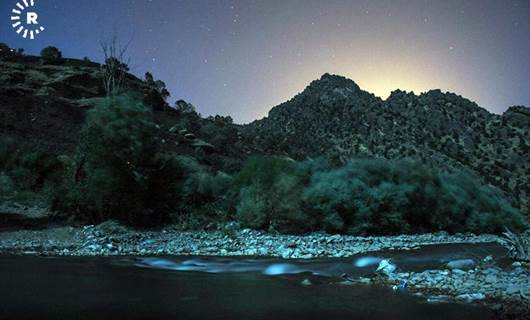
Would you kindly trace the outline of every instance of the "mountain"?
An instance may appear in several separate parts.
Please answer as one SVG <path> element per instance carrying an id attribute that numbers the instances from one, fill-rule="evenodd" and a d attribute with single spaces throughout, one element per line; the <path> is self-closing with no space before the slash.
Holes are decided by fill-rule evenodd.
<path id="1" fill-rule="evenodd" d="M 528 204 L 530 192 L 530 109 L 520 106 L 511 107 L 502 115 L 493 114 L 471 101 L 453 93 L 444 93 L 439 90 L 432 90 L 419 95 L 399 90 L 392 92 L 389 98 L 384 100 L 360 89 L 356 82 L 340 76 L 325 74 L 292 99 L 271 109 L 267 117 L 247 125 L 244 130 L 246 142 L 257 152 L 269 154 L 282 154 L 298 159 L 323 156 L 342 163 L 351 158 L 385 158 L 389 159 L 412 158 L 441 169 L 464 168 L 472 171 L 480 176 L 487 182 L 504 190 L 521 209 L 528 214 Z"/>

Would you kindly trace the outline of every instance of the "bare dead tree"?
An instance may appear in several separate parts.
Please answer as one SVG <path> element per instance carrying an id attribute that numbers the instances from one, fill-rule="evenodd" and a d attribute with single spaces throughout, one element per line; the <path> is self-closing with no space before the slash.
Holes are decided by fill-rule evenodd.
<path id="1" fill-rule="evenodd" d="M 120 92 L 123 88 L 127 72 L 130 70 L 128 66 L 130 59 L 126 55 L 131 39 L 126 45 L 121 45 L 118 40 L 117 33 L 113 32 L 111 39 L 104 39 L 100 40 L 100 46 L 103 53 L 105 61 L 102 66 L 103 74 L 104 89 L 108 95 L 116 94 Z"/>

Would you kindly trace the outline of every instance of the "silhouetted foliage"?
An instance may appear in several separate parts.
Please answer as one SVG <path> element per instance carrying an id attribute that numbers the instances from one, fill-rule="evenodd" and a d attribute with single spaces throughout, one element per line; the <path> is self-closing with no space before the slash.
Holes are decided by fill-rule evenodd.
<path id="1" fill-rule="evenodd" d="M 100 42 L 100 46 L 104 56 L 105 62 L 102 66 L 104 87 L 108 96 L 123 93 L 126 77 L 129 70 L 128 64 L 129 60 L 126 56 L 126 51 L 127 53 L 129 43 L 125 45 L 120 45 L 116 32 L 115 31 L 109 39 L 102 39 Z"/>
<path id="2" fill-rule="evenodd" d="M 239 173 L 235 176 L 234 187 L 237 191 L 237 218 L 243 226 L 254 228 L 270 228 L 280 231 L 297 232 L 310 230 L 313 226 L 313 222 L 307 216 L 302 209 L 302 195 L 311 173 L 316 167 L 313 162 L 298 163 L 291 159 L 283 157 L 261 156 L 253 156 L 248 159 Z"/>
<path id="3" fill-rule="evenodd" d="M 10 187 L 11 191 L 21 191 L 25 190 L 40 191 L 47 185 L 51 185 L 59 181 L 62 168 L 61 162 L 54 156 L 39 150 L 29 150 L 20 148 L 18 142 L 12 139 L 5 138 L 0 140 L 0 173 L 4 175 L 5 181 L 9 181 Z"/>
<path id="4" fill-rule="evenodd" d="M 145 83 L 147 84 L 148 88 L 144 101 L 149 105 L 153 107 L 153 109 L 159 111 L 164 109 L 167 105 L 166 100 L 170 95 L 169 91 L 166 89 L 166 85 L 163 81 L 159 80 L 154 81 L 153 75 L 149 72 L 145 72 Z"/>
<path id="5" fill-rule="evenodd" d="M 163 152 L 157 137 L 157 127 L 153 120 L 151 111 L 136 99 L 126 96 L 110 96 L 88 113 L 87 123 L 83 129 L 79 156 L 70 163 L 70 172 L 65 181 L 66 194 L 58 199 L 56 205 L 64 210 L 74 209 L 83 216 L 96 221 L 114 218 L 131 224 L 144 225 L 156 224 L 166 220 L 170 211 L 175 207 L 178 200 L 178 186 L 184 175 L 182 168 L 174 156 Z"/>
<path id="6" fill-rule="evenodd" d="M 301 231 L 324 230 L 331 232 L 358 234 L 391 234 L 428 232 L 442 230 L 453 232 L 501 232 L 505 226 L 516 228 L 524 227 L 524 219 L 503 197 L 499 191 L 489 186 L 482 185 L 478 179 L 466 173 L 441 174 L 416 162 L 379 160 L 354 160 L 339 168 L 332 168 L 324 162 L 310 161 L 298 163 L 288 159 L 272 157 L 252 157 L 235 178 L 235 186 L 238 190 L 237 218 L 243 226 L 254 228 L 270 228 L 285 231 Z"/>
<path id="7" fill-rule="evenodd" d="M 3 43 L 0 43 L 0 60 L 7 61 L 15 61 L 20 58 L 23 57 L 24 51 L 23 47 L 18 49 L 10 48 L 7 44 Z"/>
<path id="8" fill-rule="evenodd" d="M 179 100 L 175 102 L 175 109 L 178 111 L 182 113 L 196 113 L 196 109 L 195 108 L 191 103 L 187 103 L 187 102 L 183 100 Z"/>
<path id="9" fill-rule="evenodd" d="M 62 60 L 62 54 L 57 47 L 50 46 L 41 50 L 40 55 L 42 60 L 44 64 L 56 64 L 61 62 Z"/>

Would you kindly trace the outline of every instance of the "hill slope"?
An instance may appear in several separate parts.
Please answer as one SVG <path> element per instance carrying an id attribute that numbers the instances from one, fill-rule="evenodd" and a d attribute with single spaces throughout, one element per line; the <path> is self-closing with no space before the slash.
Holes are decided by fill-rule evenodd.
<path id="1" fill-rule="evenodd" d="M 11 142 L 20 150 L 40 151 L 48 155 L 57 155 L 73 153 L 79 142 L 80 131 L 85 121 L 85 113 L 105 98 L 101 65 L 86 60 L 64 59 L 55 64 L 45 64 L 40 58 L 31 56 L 18 56 L 8 59 L 0 59 L 0 139 Z M 216 169 L 232 169 L 237 167 L 246 152 L 241 145 L 237 127 L 229 117 L 211 117 L 203 120 L 195 111 L 181 112 L 167 104 L 157 90 L 144 81 L 131 74 L 127 74 L 124 86 L 127 92 L 143 97 L 144 103 L 152 107 L 160 131 L 159 139 L 171 150 L 181 154 L 189 154 Z M 192 106 L 181 100 L 177 103 Z"/>

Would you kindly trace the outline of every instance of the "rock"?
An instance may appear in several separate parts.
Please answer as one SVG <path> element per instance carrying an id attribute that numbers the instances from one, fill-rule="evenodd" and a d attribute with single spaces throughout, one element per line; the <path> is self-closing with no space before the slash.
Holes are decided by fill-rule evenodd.
<path id="1" fill-rule="evenodd" d="M 463 294 L 456 296 L 456 299 L 468 302 L 476 301 L 485 299 L 485 295 L 482 293 L 469 293 L 467 294 Z"/>
<path id="2" fill-rule="evenodd" d="M 464 270 L 464 271 L 473 269 L 475 266 L 475 261 L 471 259 L 462 259 L 458 260 L 453 260 L 447 263 L 447 268 L 451 270 L 456 270 L 456 269 L 460 270 Z"/>
<path id="3" fill-rule="evenodd" d="M 101 250 L 101 246 L 96 244 L 91 244 L 86 247 L 87 250 L 94 251 L 99 251 Z"/>
<path id="4" fill-rule="evenodd" d="M 511 295 L 520 293 L 521 289 L 518 285 L 513 284 L 509 284 L 507 288 L 506 289 L 506 294 Z"/>
<path id="5" fill-rule="evenodd" d="M 485 279 L 486 282 L 489 283 L 496 283 L 498 280 L 497 276 L 494 274 L 488 274 Z"/>
<path id="6" fill-rule="evenodd" d="M 293 254 L 293 250 L 289 248 L 282 247 L 281 249 L 280 247 L 280 255 L 285 259 L 291 258 L 292 254 Z"/>
<path id="7" fill-rule="evenodd" d="M 156 241 L 152 239 L 146 239 L 148 240 L 144 240 L 141 244 L 142 245 L 152 245 L 156 244 Z"/>
<path id="8" fill-rule="evenodd" d="M 397 266 L 396 265 L 392 263 L 390 259 L 383 259 L 385 260 L 381 260 L 376 271 L 377 272 L 381 271 L 382 272 L 388 276 L 394 273 L 397 268 Z"/>
<path id="9" fill-rule="evenodd" d="M 437 304 L 440 303 L 447 303 L 450 301 L 450 297 L 446 295 L 435 295 L 437 296 L 432 296 L 428 298 L 427 299 L 427 303 Z"/>
<path id="10" fill-rule="evenodd" d="M 369 278 L 363 277 L 358 278 L 355 282 L 357 282 L 363 284 L 369 284 L 373 281 Z"/>
<path id="11" fill-rule="evenodd" d="M 304 279 L 301 283 L 301 285 L 307 286 L 312 285 L 311 281 L 308 279 Z"/>
<path id="12" fill-rule="evenodd" d="M 466 272 L 462 270 L 458 269 L 454 269 L 453 271 L 452 269 L 452 273 L 456 275 L 462 276 L 466 274 Z"/>
<path id="13" fill-rule="evenodd" d="M 293 241 L 292 241 L 288 243 L 287 243 L 286 247 L 289 248 L 293 248 L 293 249 L 297 247 L 297 243 Z"/>
<path id="14" fill-rule="evenodd" d="M 521 267 L 522 265 L 522 263 L 518 261 L 512 263 L 512 267 Z"/>

